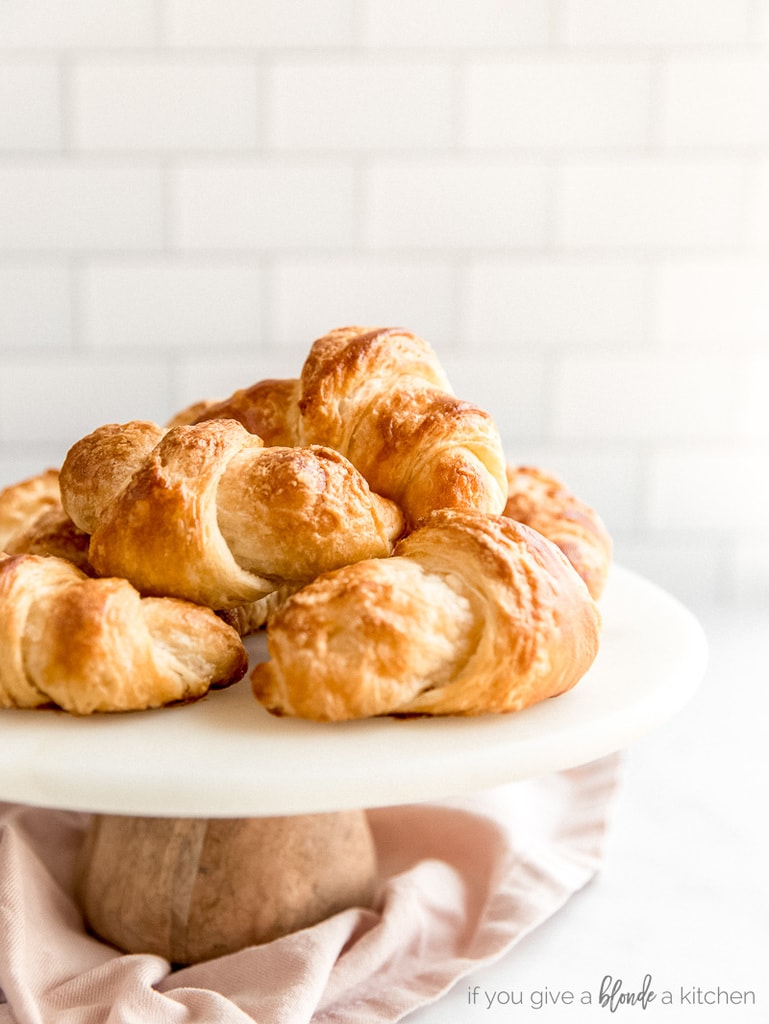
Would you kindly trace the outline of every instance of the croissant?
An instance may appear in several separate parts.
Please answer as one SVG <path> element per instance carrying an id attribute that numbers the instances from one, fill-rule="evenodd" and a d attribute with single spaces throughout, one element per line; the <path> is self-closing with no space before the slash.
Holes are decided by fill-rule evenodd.
<path id="1" fill-rule="evenodd" d="M 124 489 L 143 465 L 168 431 L 153 422 L 136 420 L 123 424 L 106 424 L 82 438 L 69 449 L 59 473 L 59 485 L 62 504 L 70 518 L 87 534 L 93 534 L 111 500 Z"/>
<path id="2" fill-rule="evenodd" d="M 403 517 L 396 505 L 372 492 L 362 475 L 340 453 L 326 447 L 267 447 L 235 420 L 222 419 L 165 430 L 142 423 L 104 426 L 71 447 L 59 474 L 64 508 L 79 527 L 90 534 L 89 558 L 98 575 L 126 577 L 144 594 L 185 598 L 221 611 L 256 601 L 288 584 L 304 582 L 325 571 L 359 559 L 389 555 L 403 527 Z"/>
<path id="3" fill-rule="evenodd" d="M 608 576 L 612 558 L 612 539 L 603 521 L 594 509 L 574 495 L 564 482 L 554 475 L 539 468 L 507 465 L 508 497 L 504 514 L 537 530 L 560 548 L 585 582 L 592 596 L 597 599 L 601 596 Z"/>
<path id="4" fill-rule="evenodd" d="M 271 614 L 292 594 L 302 587 L 301 583 L 293 582 L 283 584 L 266 596 L 232 608 L 218 610 L 217 614 L 226 622 L 236 629 L 241 637 L 248 637 L 259 631 L 267 622 Z"/>
<path id="5" fill-rule="evenodd" d="M 0 550 L 10 554 L 31 553 L 57 556 L 70 560 L 84 571 L 89 572 L 87 535 L 80 531 L 65 513 L 61 504 L 58 470 L 49 469 L 37 475 L 5 488 L 0 493 Z"/>
<path id="6" fill-rule="evenodd" d="M 190 416 L 190 422 L 198 423 L 215 419 L 229 418 L 237 420 L 251 433 L 260 436 L 266 445 L 294 446 L 305 443 L 299 415 L 300 379 L 266 379 L 238 391 L 223 401 L 198 403 L 187 411 L 177 414 L 177 418 Z"/>
<path id="7" fill-rule="evenodd" d="M 202 399 L 196 401 L 179 411 L 166 422 L 165 427 L 169 429 L 175 426 L 186 425 L 190 425 L 203 419 L 205 414 L 213 405 L 218 404 L 215 399 Z M 229 417 L 219 417 L 222 418 L 231 418 Z"/>
<path id="8" fill-rule="evenodd" d="M 207 404 L 199 415 L 200 421 L 231 416 L 272 445 L 322 444 L 343 453 L 364 476 L 373 490 L 401 506 L 411 526 L 435 508 L 472 508 L 500 514 L 505 506 L 507 487 L 504 458 L 498 429 L 489 413 L 455 397 L 437 357 L 428 343 L 410 332 L 396 328 L 372 329 L 354 326 L 336 329 L 313 343 L 298 379 L 261 381 L 219 403 Z"/>
<path id="9" fill-rule="evenodd" d="M 601 614 L 586 587 L 560 550 L 537 532 L 506 517 L 469 511 L 444 510 L 433 513 L 422 525 L 399 541 L 391 558 L 363 561 L 321 576 L 291 596 L 269 619 L 267 629 L 269 660 L 256 665 L 250 677 L 255 697 L 272 713 L 317 720 L 336 721 L 391 714 L 466 715 L 515 711 L 574 687 L 597 655 Z"/>
<path id="10" fill-rule="evenodd" d="M 242 678 L 247 668 L 247 655 L 237 633 L 209 609 L 171 598 L 143 598 L 125 579 L 91 579 L 71 563 L 56 556 L 0 555 L 0 707 L 33 708 L 53 704 L 73 714 L 139 710 L 200 697 L 212 686 L 225 686 Z"/>
<path id="11" fill-rule="evenodd" d="M 0 492 L 0 552 L 6 550 L 6 546 L 18 533 L 27 528 L 36 517 L 46 510 L 57 507 L 60 503 L 59 494 L 58 471 L 54 469 L 49 469 L 44 472 L 4 488 Z"/>

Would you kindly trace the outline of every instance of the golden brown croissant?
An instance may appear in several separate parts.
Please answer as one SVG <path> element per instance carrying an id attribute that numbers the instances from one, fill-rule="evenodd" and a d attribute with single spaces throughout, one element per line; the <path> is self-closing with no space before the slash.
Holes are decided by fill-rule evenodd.
<path id="1" fill-rule="evenodd" d="M 507 470 L 508 482 L 508 498 L 504 514 L 537 530 L 560 548 L 585 582 L 592 596 L 597 599 L 601 596 L 608 576 L 612 558 L 612 540 L 607 528 L 596 511 L 580 499 L 556 476 L 539 468 L 509 465 Z"/>
<path id="2" fill-rule="evenodd" d="M 568 690 L 584 675 L 598 651 L 600 614 L 586 587 L 560 550 L 537 532 L 506 517 L 446 509 L 435 513 L 399 542 L 392 558 L 364 561 L 321 576 L 291 596 L 267 623 L 269 661 L 256 665 L 251 676 L 255 696 L 271 713 L 333 721 L 391 714 L 465 715 L 514 711 Z"/>
<path id="3" fill-rule="evenodd" d="M 229 400 L 207 406 L 199 418 L 234 417 L 270 444 L 318 444 L 330 446 L 345 455 L 365 477 L 372 489 L 399 504 L 411 524 L 438 507 L 475 508 L 485 512 L 502 513 L 507 493 L 504 456 L 498 431 L 490 414 L 454 396 L 436 355 L 427 342 L 408 331 L 396 328 L 353 327 L 338 328 L 313 343 L 298 380 L 266 380 L 235 393 Z"/>
<path id="4" fill-rule="evenodd" d="M 213 399 L 201 399 L 180 410 L 170 419 L 165 424 L 166 428 L 169 429 L 175 426 L 186 425 L 190 425 L 198 421 L 203 418 L 206 411 L 217 402 Z M 230 418 L 225 416 L 220 418 Z"/>
<path id="5" fill-rule="evenodd" d="M 0 552 L 6 550 L 6 546 L 18 533 L 27 528 L 42 512 L 60 506 L 58 471 L 54 469 L 49 469 L 41 473 L 0 490 Z"/>
<path id="6" fill-rule="evenodd" d="M 90 579 L 69 562 L 54 556 L 0 556 L 0 707 L 33 708 L 51 704 L 81 716 L 92 712 L 139 710 L 200 697 L 212 686 L 225 686 L 244 676 L 248 657 L 236 632 L 210 610 L 172 598 L 143 598 L 125 579 Z"/>
<path id="7" fill-rule="evenodd" d="M 62 503 L 67 513 L 80 529 L 89 534 L 93 533 L 100 521 L 107 506 L 117 494 L 125 488 L 168 431 L 153 422 L 136 420 L 123 424 L 106 424 L 82 438 L 69 449 L 59 473 L 59 484 Z"/>
<path id="8" fill-rule="evenodd" d="M 87 535 L 77 528 L 63 510 L 60 499 L 58 470 L 49 469 L 35 476 L 5 488 L 0 493 L 0 550 L 10 554 L 28 553 L 58 556 L 70 560 L 84 571 L 89 572 Z"/>
<path id="9" fill-rule="evenodd" d="M 155 427 L 159 440 L 152 438 L 146 424 L 107 425 L 71 447 L 60 472 L 63 505 L 78 525 L 91 534 L 89 558 L 98 574 L 126 577 L 144 594 L 184 598 L 221 610 L 257 601 L 286 584 L 305 582 L 320 573 L 363 558 L 389 555 L 404 523 L 399 508 L 371 491 L 362 475 L 339 452 L 323 447 L 269 447 L 234 420 L 222 419 L 164 430 Z M 100 485 L 89 490 L 89 481 L 97 479 Z"/>
<path id="10" fill-rule="evenodd" d="M 266 445 L 294 446 L 304 443 L 299 414 L 300 379 L 266 379 L 238 391 L 223 401 L 202 403 L 203 407 L 195 414 L 193 406 L 190 410 L 191 422 L 201 422 L 214 419 L 231 418 L 241 423 L 249 432 L 260 436 Z"/>

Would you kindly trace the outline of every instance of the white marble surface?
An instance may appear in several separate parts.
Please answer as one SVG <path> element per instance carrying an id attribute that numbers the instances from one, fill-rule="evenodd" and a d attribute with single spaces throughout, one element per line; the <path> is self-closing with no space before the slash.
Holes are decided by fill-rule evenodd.
<path id="1" fill-rule="evenodd" d="M 472 973 L 435 1004 L 409 1015 L 407 1024 L 491 1024 L 513 1020 L 518 1024 L 542 1020 L 572 1024 L 609 1020 L 751 1024 L 769 1021 L 769 895 L 767 845 L 769 837 L 769 695 L 769 610 L 745 609 L 694 609 L 708 636 L 710 655 L 707 673 L 695 698 L 677 717 L 625 753 L 624 782 L 614 812 L 605 865 L 600 875 L 551 919 L 494 964 Z M 607 976 L 621 983 L 620 994 L 639 993 L 648 974 L 656 998 L 645 1003 L 600 1006 L 601 981 Z M 724 1003 L 742 993 L 754 993 L 755 1001 Z M 538 1006 L 546 989 L 547 1003 Z"/>

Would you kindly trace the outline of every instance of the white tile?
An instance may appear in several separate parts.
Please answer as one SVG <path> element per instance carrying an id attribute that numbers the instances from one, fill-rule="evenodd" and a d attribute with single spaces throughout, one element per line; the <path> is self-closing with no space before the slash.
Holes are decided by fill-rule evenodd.
<path id="1" fill-rule="evenodd" d="M 735 547 L 733 574 L 733 584 L 736 600 L 745 603 L 759 605 L 766 608 L 769 614 L 769 549 L 764 530 L 752 535 L 748 535 L 744 539 L 738 538 Z"/>
<path id="2" fill-rule="evenodd" d="M 155 351 L 252 345 L 261 335 L 262 295 L 261 272 L 256 268 L 244 263 L 195 262 L 164 259 L 89 265 L 82 274 L 82 338 L 86 346 L 104 351 L 124 347 L 149 346 Z"/>
<path id="3" fill-rule="evenodd" d="M 518 465 L 534 465 L 557 475 L 574 494 L 596 510 L 613 536 L 619 531 L 627 532 L 638 528 L 641 513 L 644 475 L 642 459 L 633 443 L 605 446 L 600 442 L 590 445 L 582 441 L 577 445 L 570 444 L 568 438 L 560 443 L 553 443 L 548 440 L 530 440 L 518 438 L 507 448 L 508 461 Z"/>
<path id="4" fill-rule="evenodd" d="M 689 0 L 563 0 L 563 41 L 571 44 L 656 46 L 661 45 L 722 44 L 746 42 L 751 8 L 750 0 L 698 0 L 695 10 Z"/>
<path id="5" fill-rule="evenodd" d="M 766 471 L 769 475 L 769 347 L 766 342 L 760 347 L 740 357 L 739 372 L 741 381 L 737 431 L 748 442 L 763 442 L 766 446 L 767 462 Z"/>
<path id="6" fill-rule="evenodd" d="M 760 343 L 769 339 L 769 260 L 739 256 L 729 258 L 708 260 L 664 261 L 658 271 L 658 286 L 654 312 L 653 337 L 668 345 L 689 346 L 702 344 L 738 346 Z"/>
<path id="7" fill-rule="evenodd" d="M 747 241 L 760 245 L 769 245 L 769 157 L 753 161 L 750 166 L 746 201 Z"/>
<path id="8" fill-rule="evenodd" d="M 740 530 L 765 530 L 767 509 L 769 505 L 769 456 L 765 446 L 751 450 L 741 446 L 718 445 L 707 448 L 676 448 L 659 453 L 652 462 L 649 498 L 649 513 L 651 525 L 656 528 L 718 530 L 731 533 Z"/>
<path id="9" fill-rule="evenodd" d="M 351 323 L 387 326 L 403 326 L 432 341 L 449 344 L 454 340 L 456 319 L 454 298 L 455 280 L 453 269 L 445 264 L 411 260 L 379 260 L 366 257 L 281 261 L 274 271 L 270 296 L 273 313 L 271 337 L 276 344 L 302 347 L 332 328 Z"/>
<path id="10" fill-rule="evenodd" d="M 6 442 L 0 436 L 0 489 L 13 485 L 37 475 L 46 469 L 59 467 L 66 452 L 66 448 L 56 443 L 32 445 Z"/>
<path id="11" fill-rule="evenodd" d="M 351 245 L 354 239 L 355 175 L 352 168 L 337 162 L 245 161 L 188 163 L 182 166 L 174 183 L 176 189 L 178 245 L 183 249 L 233 249 L 260 250 L 288 247 L 330 247 Z"/>
<path id="12" fill-rule="evenodd" d="M 485 148 L 630 147 L 644 144 L 648 136 L 650 99 L 650 65 L 639 61 L 540 58 L 474 61 L 467 67 L 463 139 L 469 146 Z"/>
<path id="13" fill-rule="evenodd" d="M 0 408 L 0 437 L 3 441 L 21 444 L 56 444 L 61 446 L 62 456 L 74 441 L 102 424 L 136 419 L 158 419 L 167 406 L 169 389 L 168 368 L 162 361 L 152 358 L 127 359 L 123 358 L 98 359 L 92 355 L 70 354 L 6 361 L 3 370 L 3 402 Z"/>
<path id="14" fill-rule="evenodd" d="M 25 0 L 5 0 L 0 6 L 0 48 L 62 48 L 107 46 L 112 47 L 146 46 L 155 43 L 155 0 L 132 0 L 128 3 L 106 4 L 100 0 L 48 0 L 30 3 Z"/>
<path id="15" fill-rule="evenodd" d="M 744 170 L 740 160 L 660 157 L 570 160 L 563 169 L 558 240 L 566 245 L 628 247 L 675 247 L 722 246 L 736 243 L 740 238 Z"/>
<path id="16" fill-rule="evenodd" d="M 545 244 L 548 236 L 550 185 L 546 169 L 543 165 L 508 160 L 434 159 L 375 161 L 369 174 L 365 213 L 365 234 L 367 243 L 374 247 L 395 247 L 424 248 L 432 246 L 463 247 L 481 246 L 510 247 Z"/>
<path id="17" fill-rule="evenodd" d="M 769 0 L 755 0 L 755 27 L 751 38 L 756 42 L 765 44 L 769 42 Z"/>
<path id="18" fill-rule="evenodd" d="M 236 358 L 225 353 L 220 355 L 197 353 L 193 356 L 181 359 L 175 368 L 172 380 L 172 403 L 167 412 L 166 419 L 192 403 L 202 400 L 226 398 L 236 391 L 264 379 L 298 378 L 306 352 L 305 348 L 272 350 L 255 347 Z"/>
<path id="19" fill-rule="evenodd" d="M 25 63 L 0 65 L 0 150 L 40 150 L 57 148 L 60 142 L 61 134 L 59 94 L 59 73 L 54 64 Z"/>
<path id="20" fill-rule="evenodd" d="M 477 260 L 470 264 L 467 276 L 465 325 L 469 343 L 479 351 L 504 345 L 563 345 L 574 346 L 593 343 L 632 346 L 644 341 L 648 297 L 647 270 L 642 264 L 619 261 L 532 258 L 528 260 Z"/>
<path id="21" fill-rule="evenodd" d="M 107 249 L 158 246 L 162 239 L 161 174 L 152 167 L 88 163 L 79 164 L 65 160 L 51 162 L 13 161 L 0 166 L 0 247 L 11 249 Z"/>
<path id="22" fill-rule="evenodd" d="M 451 144 L 454 120 L 453 99 L 453 72 L 450 65 L 433 61 L 309 59 L 304 61 L 276 62 L 270 82 L 270 143 L 278 148 L 351 149 L 380 148 L 384 149 L 445 147 Z"/>
<path id="23" fill-rule="evenodd" d="M 723 559 L 718 540 L 694 533 L 687 529 L 672 536 L 669 530 L 627 537 L 620 535 L 615 538 L 614 556 L 616 563 L 637 573 L 659 586 L 690 608 L 709 605 L 718 600 L 721 593 L 723 570 Z"/>
<path id="24" fill-rule="evenodd" d="M 37 348 L 65 349 L 70 345 L 72 324 L 69 272 L 65 266 L 45 263 L 2 263 L 0 267 L 0 352 Z"/>
<path id="25" fill-rule="evenodd" d="M 167 0 L 164 10 L 164 32 L 168 43 L 175 47 L 244 47 L 261 49 L 283 47 L 317 47 L 350 45 L 354 38 L 353 0 L 315 0 L 310 4 L 299 0 L 218 0 Z"/>
<path id="26" fill-rule="evenodd" d="M 436 349 L 453 389 L 457 396 L 480 407 L 492 415 L 499 430 L 506 452 L 515 444 L 539 437 L 544 429 L 544 415 L 545 367 L 541 359 L 517 353 L 501 354 L 488 354 L 481 358 L 471 354 L 453 353 Z"/>
<path id="27" fill-rule="evenodd" d="M 657 439 L 716 439 L 735 435 L 739 424 L 740 370 L 729 354 L 704 356 L 695 350 L 688 354 L 669 354 L 655 352 L 627 354 L 587 354 L 565 357 L 558 366 L 555 382 L 555 431 L 558 438 Z"/>
<path id="28" fill-rule="evenodd" d="M 711 57 L 703 56 L 680 58 L 670 61 L 665 72 L 662 126 L 662 141 L 669 146 L 706 146 L 743 147 L 766 146 L 769 142 L 769 63 L 765 58 L 749 57 L 747 50 L 734 57 Z"/>
<path id="29" fill-rule="evenodd" d="M 117 60 L 113 57 L 81 62 L 74 67 L 70 91 L 74 144 L 82 149 L 151 150 L 252 148 L 257 144 L 258 106 L 256 70 L 244 64 L 219 64 L 158 58 Z"/>
<path id="30" fill-rule="evenodd" d="M 550 23 L 550 6 L 547 0 L 516 0 L 515 4 L 504 0 L 476 0 L 471 4 L 463 0 L 420 0 L 419 4 L 408 0 L 362 0 L 363 43 L 370 46 L 421 47 L 487 47 L 541 45 L 547 43 Z"/>

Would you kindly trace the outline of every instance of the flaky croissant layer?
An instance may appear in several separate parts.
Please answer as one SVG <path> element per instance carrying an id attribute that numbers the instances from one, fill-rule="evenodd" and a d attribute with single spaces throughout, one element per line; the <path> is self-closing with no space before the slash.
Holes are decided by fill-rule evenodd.
<path id="1" fill-rule="evenodd" d="M 8 546 L 21 531 L 25 530 L 36 517 L 60 506 L 59 495 L 58 470 L 49 469 L 41 473 L 0 490 L 0 552 L 6 551 Z"/>
<path id="2" fill-rule="evenodd" d="M 507 465 L 508 497 L 504 514 L 537 530 L 560 548 L 585 582 L 592 596 L 597 600 L 603 592 L 611 565 L 613 548 L 612 539 L 602 519 L 594 509 L 575 495 L 558 476 L 539 467 Z"/>
<path id="3" fill-rule="evenodd" d="M 58 556 L 72 562 L 90 576 L 91 568 L 88 559 L 89 536 L 79 529 L 65 512 L 60 501 L 59 470 L 48 469 L 32 477 L 11 485 L 0 491 L 0 551 L 10 555 L 27 553 Z"/>
<path id="4" fill-rule="evenodd" d="M 361 562 L 322 576 L 290 597 L 268 622 L 269 661 L 256 665 L 251 676 L 255 696 L 271 713 L 319 720 L 334 721 L 390 714 L 466 715 L 515 711 L 572 688 L 585 673 L 598 653 L 600 614 L 583 581 L 557 547 L 535 531 L 503 516 L 443 509 L 398 543 L 391 559 Z"/>

